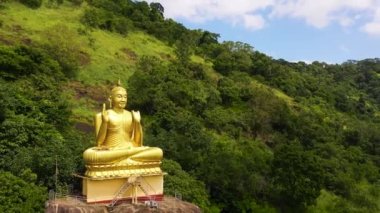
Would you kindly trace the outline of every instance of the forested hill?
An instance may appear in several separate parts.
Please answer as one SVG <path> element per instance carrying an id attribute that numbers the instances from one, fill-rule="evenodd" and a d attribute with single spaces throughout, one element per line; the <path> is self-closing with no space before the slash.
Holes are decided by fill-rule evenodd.
<path id="1" fill-rule="evenodd" d="M 145 145 L 161 147 L 164 151 L 163 169 L 169 174 L 165 176 L 165 195 L 181 194 L 183 199 L 197 204 L 206 212 L 380 212 L 380 59 L 353 60 L 340 64 L 329 64 L 317 61 L 310 64 L 302 62 L 295 63 L 274 59 L 241 42 L 218 42 L 219 35 L 205 30 L 190 30 L 170 19 L 164 17 L 165 11 L 161 4 L 126 0 L 43 0 L 0 0 L 0 212 L 42 212 L 50 189 L 62 194 L 81 192 L 80 179 L 73 177 L 73 173 L 83 173 L 82 151 L 95 144 L 91 127 L 93 114 L 100 110 L 109 90 L 119 78 L 128 88 L 128 108 L 142 111 Z"/>

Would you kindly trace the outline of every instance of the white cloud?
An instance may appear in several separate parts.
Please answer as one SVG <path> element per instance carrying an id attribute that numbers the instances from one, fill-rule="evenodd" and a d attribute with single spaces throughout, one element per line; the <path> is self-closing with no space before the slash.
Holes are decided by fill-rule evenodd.
<path id="1" fill-rule="evenodd" d="M 253 30 L 260 29 L 264 27 L 265 21 L 263 17 L 259 15 L 244 15 L 243 17 L 244 25 L 247 29 L 251 29 Z"/>
<path id="2" fill-rule="evenodd" d="M 341 25 L 343 27 L 349 27 L 358 24 L 362 24 L 362 30 L 367 33 L 372 34 L 379 34 L 380 16 L 380 0 L 233 0 L 235 1 L 227 0 L 149 0 L 147 2 L 158 1 L 165 7 L 165 16 L 169 18 L 183 18 L 193 22 L 203 22 L 215 20 L 223 21 L 232 25 L 242 26 L 248 29 L 253 30 L 262 29 L 269 22 L 274 20 L 283 18 L 298 19 L 302 20 L 309 25 L 318 28 L 323 28 L 334 23 Z M 367 21 L 367 23 L 362 22 Z"/>
<path id="3" fill-rule="evenodd" d="M 294 63 L 298 63 L 302 62 L 307 64 L 311 64 L 314 62 L 310 60 L 304 60 L 300 59 L 302 60 L 291 60 L 288 62 Z"/>
<path id="4" fill-rule="evenodd" d="M 371 35 L 376 36 L 380 36 L 380 22 L 372 22 L 365 24 L 362 29 L 362 30 Z"/>
<path id="5" fill-rule="evenodd" d="M 173 0 L 161 0 L 160 3 L 165 7 L 165 17 L 174 18 L 184 18 L 190 21 L 197 22 L 202 22 L 216 20 L 224 21 L 232 25 L 241 25 L 248 29 L 256 30 L 264 27 L 266 21 L 264 17 L 260 14 L 260 10 L 267 8 L 272 5 L 273 5 L 275 0 L 233 0 L 235 1 L 227 0 L 183 0 L 179 1 Z M 152 0 L 147 1 L 152 3 Z"/>
<path id="6" fill-rule="evenodd" d="M 357 18 L 360 17 L 360 13 L 367 12 L 365 11 L 371 10 L 374 0 L 322 0 L 318 1 L 312 0 L 278 0 L 278 4 L 274 7 L 270 15 L 273 18 L 281 18 L 286 17 L 303 19 L 308 24 L 317 28 L 322 28 L 327 26 L 333 22 L 337 22 L 339 24 L 343 26 L 347 26 L 352 25 Z"/>
<path id="7" fill-rule="evenodd" d="M 338 23 L 342 26 L 347 27 L 353 24 L 354 23 L 354 19 L 346 16 L 340 16 L 342 17 L 337 17 L 337 19 Z"/>
<path id="8" fill-rule="evenodd" d="M 362 28 L 363 31 L 371 35 L 376 36 L 380 36 L 380 7 L 377 8 L 373 16 L 373 20 L 365 24 Z M 380 3 L 379 5 L 380 6 Z"/>

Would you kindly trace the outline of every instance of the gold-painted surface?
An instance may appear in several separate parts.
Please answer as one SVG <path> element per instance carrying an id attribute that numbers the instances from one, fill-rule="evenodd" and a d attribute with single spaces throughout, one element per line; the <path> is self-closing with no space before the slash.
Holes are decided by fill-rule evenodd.
<path id="1" fill-rule="evenodd" d="M 127 102 L 127 91 L 119 85 L 112 89 L 110 98 L 109 98 L 111 108 L 107 110 L 104 103 L 102 112 L 95 115 L 95 130 L 97 146 L 88 149 L 84 151 L 83 156 L 87 170 L 86 169 L 85 177 L 96 178 L 127 177 L 133 175 L 156 175 L 162 173 L 160 166 L 161 160 L 163 156 L 163 152 L 160 148 L 154 147 L 143 146 L 143 133 L 141 123 L 141 119 L 139 111 L 131 111 L 125 110 Z"/>
<path id="2" fill-rule="evenodd" d="M 110 201 L 114 199 L 121 186 L 131 178 L 135 177 L 135 176 L 128 178 L 119 178 L 98 180 L 92 179 L 83 179 L 83 194 L 86 195 L 87 202 L 95 202 Z M 139 178 L 139 183 L 142 187 L 134 188 L 136 191 L 136 197 L 145 197 L 151 195 L 163 195 L 163 174 L 158 175 L 145 176 Z M 132 198 L 133 196 L 133 188 L 131 187 L 118 197 L 119 199 Z M 147 194 L 140 189 L 142 188 L 145 190 Z"/>
<path id="3" fill-rule="evenodd" d="M 86 177 L 98 178 L 102 179 L 106 178 L 110 178 L 129 177 L 133 175 L 141 176 L 150 175 L 155 175 L 162 174 L 162 171 L 160 167 L 160 163 L 158 162 L 152 162 L 148 163 L 144 163 L 139 165 L 125 164 L 109 165 L 103 166 L 105 165 L 98 165 L 86 166 L 87 170 L 85 174 Z"/>

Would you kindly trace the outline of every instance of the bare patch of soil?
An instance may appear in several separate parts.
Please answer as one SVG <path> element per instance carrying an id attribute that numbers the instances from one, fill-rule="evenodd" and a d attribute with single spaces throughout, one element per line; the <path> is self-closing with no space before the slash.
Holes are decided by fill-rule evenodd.
<path id="1" fill-rule="evenodd" d="M 78 99 L 79 99 L 84 97 L 89 98 L 97 102 L 102 103 L 100 102 L 105 102 L 107 95 L 108 88 L 103 86 L 93 86 L 85 85 L 80 82 L 76 81 L 72 81 L 68 83 L 68 87 L 74 89 L 75 93 L 75 98 Z"/>
<path id="2" fill-rule="evenodd" d="M 127 48 L 122 48 L 121 51 L 126 55 L 128 59 L 133 60 L 137 60 L 138 55 L 132 50 L 131 50 Z"/>
<path id="3" fill-rule="evenodd" d="M 84 52 L 81 51 L 79 57 L 79 62 L 81 66 L 84 66 L 90 64 L 91 60 L 90 55 L 88 53 Z"/>
<path id="4" fill-rule="evenodd" d="M 14 44 L 14 40 L 13 42 L 12 40 L 1 35 L 0 36 L 0 43 L 7 45 L 11 45 Z"/>
<path id="5" fill-rule="evenodd" d="M 86 133 L 90 133 L 94 131 L 93 128 L 93 126 L 86 123 L 81 122 L 77 122 L 75 125 L 75 127 L 76 129 Z"/>

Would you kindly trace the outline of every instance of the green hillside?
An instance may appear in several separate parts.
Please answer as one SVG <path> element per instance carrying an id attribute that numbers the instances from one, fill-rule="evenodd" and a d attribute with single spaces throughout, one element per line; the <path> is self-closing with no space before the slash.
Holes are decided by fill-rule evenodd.
<path id="1" fill-rule="evenodd" d="M 165 18 L 157 3 L 110 0 L 69 1 L 53 0 L 8 0 L 0 2 L 0 178 L 0 212 L 41 212 L 49 190 L 53 189 L 61 193 L 79 194 L 80 182 L 71 174 L 84 172 L 82 152 L 95 144 L 92 128 L 92 117 L 107 100 L 108 92 L 118 79 L 128 88 L 128 109 L 141 110 L 144 127 L 144 144 L 161 147 L 164 151 L 163 169 L 169 174 L 165 176 L 165 193 L 169 195 L 182 194 L 183 199 L 199 205 L 204 212 L 380 212 L 380 59 L 367 59 L 359 61 L 348 61 L 342 64 L 328 64 L 316 61 L 311 64 L 287 62 L 281 59 L 277 60 L 257 51 L 250 45 L 240 42 L 218 42 L 218 34 L 202 30 L 190 30 L 172 20 Z M 58 162 L 59 176 L 55 176 L 55 163 Z"/>
<path id="2" fill-rule="evenodd" d="M 50 29 L 61 28 L 66 28 L 68 34 L 78 43 L 80 43 L 80 51 L 83 51 L 89 57 L 88 61 L 83 62 L 77 80 L 90 84 L 102 83 L 107 80 L 114 81 L 115 78 L 120 78 L 125 81 L 134 72 L 136 60 L 143 55 L 154 56 L 167 60 L 173 57 L 173 49 L 157 39 L 141 32 L 132 32 L 125 36 L 115 33 L 110 33 L 95 29 L 90 29 L 81 23 L 80 20 L 83 15 L 84 10 L 88 7 L 84 4 L 81 6 L 74 6 L 68 2 L 66 2 L 58 7 L 49 8 L 44 6 L 38 9 L 31 9 L 23 5 L 16 2 L 8 2 L 3 10 L 1 18 L 2 22 L 1 36 L 6 43 L 30 42 L 35 43 L 47 41 L 46 34 Z M 68 35 L 61 35 L 64 37 Z"/>

